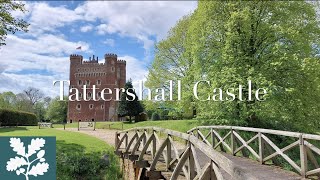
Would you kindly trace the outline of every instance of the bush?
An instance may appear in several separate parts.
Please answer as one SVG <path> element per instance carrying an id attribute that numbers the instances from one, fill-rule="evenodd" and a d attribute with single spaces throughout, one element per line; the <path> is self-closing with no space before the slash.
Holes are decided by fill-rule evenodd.
<path id="1" fill-rule="evenodd" d="M 103 153 L 99 152 L 92 153 L 78 152 L 72 152 L 67 153 L 58 151 L 57 154 L 57 179 L 60 180 L 68 179 L 69 180 L 87 180 L 114 179 L 118 179 L 122 176 L 116 163 L 115 155 L 111 154 L 109 156 L 109 163 L 101 159 Z"/>
<path id="2" fill-rule="evenodd" d="M 135 122 L 147 121 L 148 119 L 148 117 L 146 113 L 141 113 L 137 116 L 135 116 Z"/>
<path id="3" fill-rule="evenodd" d="M 36 115 L 32 113 L 20 111 L 16 111 L 5 109 L 0 109 L 0 120 L 1 126 L 15 126 L 19 125 L 24 126 L 32 126 L 37 125 L 38 122 L 37 119 Z"/>
<path id="4" fill-rule="evenodd" d="M 160 120 L 160 117 L 158 113 L 154 112 L 152 115 L 151 120 Z"/>

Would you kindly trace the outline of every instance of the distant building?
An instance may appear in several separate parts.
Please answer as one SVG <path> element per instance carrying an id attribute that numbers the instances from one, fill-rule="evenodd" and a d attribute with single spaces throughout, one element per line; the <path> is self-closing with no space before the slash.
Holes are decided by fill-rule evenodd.
<path id="1" fill-rule="evenodd" d="M 89 61 L 83 61 L 83 57 L 80 55 L 70 55 L 70 88 L 77 88 L 79 92 L 80 101 L 69 101 L 68 106 L 68 121 L 69 123 L 81 121 L 117 121 L 117 101 L 114 101 L 116 92 L 109 96 L 114 100 L 109 101 L 105 101 L 101 99 L 97 101 L 92 100 L 93 94 L 91 89 L 87 91 L 87 97 L 90 98 L 91 96 L 91 100 L 87 101 L 83 101 L 83 85 L 87 85 L 87 88 L 92 88 L 93 85 L 96 85 L 96 88 L 100 88 L 96 92 L 96 97 L 101 97 L 101 90 L 105 88 L 109 88 L 113 90 L 116 88 L 123 88 L 126 82 L 126 61 L 122 60 L 118 60 L 116 54 L 105 54 L 104 59 L 104 63 L 98 63 L 98 57 L 93 56 L 89 58 Z M 74 92 L 69 94 L 73 94 Z"/>

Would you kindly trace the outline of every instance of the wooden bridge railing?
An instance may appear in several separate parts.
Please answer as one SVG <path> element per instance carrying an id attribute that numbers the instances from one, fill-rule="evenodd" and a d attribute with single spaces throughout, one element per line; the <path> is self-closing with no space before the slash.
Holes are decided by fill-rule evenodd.
<path id="1" fill-rule="evenodd" d="M 116 133 L 115 140 L 116 154 L 122 157 L 132 160 L 140 173 L 135 174 L 141 174 L 142 168 L 146 170 L 146 176 L 151 177 L 150 179 L 154 179 L 161 178 L 161 172 L 171 172 L 170 179 L 177 179 L 177 177 L 182 175 L 186 179 L 224 179 L 222 172 L 228 174 L 235 179 L 249 179 L 249 175 L 244 172 L 240 166 L 234 165 L 231 161 L 208 145 L 200 140 L 196 137 L 189 134 L 179 132 L 155 127 L 145 127 L 141 128 L 135 128 L 119 132 Z M 201 153 L 205 155 L 208 162 L 204 165 L 198 158 L 198 153 Z M 158 165 L 162 162 L 166 166 L 161 170 Z M 182 145 L 181 140 L 185 142 L 185 147 L 181 148 L 176 146 Z M 181 139 L 178 143 L 172 139 Z M 164 138 L 159 139 L 159 133 Z M 161 157 L 164 160 L 160 160 Z"/>
<path id="2" fill-rule="evenodd" d="M 320 136 L 318 135 L 300 133 L 267 129 L 231 126 L 200 126 L 192 129 L 187 132 L 188 134 L 193 135 L 214 149 L 229 152 L 233 155 L 250 156 L 257 160 L 262 164 L 266 164 L 271 161 L 275 161 L 275 157 L 281 157 L 297 171 L 302 177 L 313 176 L 319 176 L 320 170 L 318 162 L 320 158 L 320 149 L 315 146 L 320 146 Z M 278 161 L 277 165 L 284 164 Z"/>

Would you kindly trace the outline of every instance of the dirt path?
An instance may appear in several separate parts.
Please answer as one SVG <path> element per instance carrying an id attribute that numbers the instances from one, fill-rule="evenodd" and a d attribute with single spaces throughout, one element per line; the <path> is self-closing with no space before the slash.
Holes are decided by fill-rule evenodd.
<path id="1" fill-rule="evenodd" d="M 110 145 L 115 146 L 115 134 L 117 131 L 118 130 L 108 129 L 96 129 L 95 131 L 91 130 L 80 130 L 79 132 L 77 128 L 66 128 L 66 131 L 78 132 L 83 133 L 88 135 L 93 136 L 104 141 L 105 142 Z M 56 129 L 63 130 L 62 128 L 58 128 Z"/>

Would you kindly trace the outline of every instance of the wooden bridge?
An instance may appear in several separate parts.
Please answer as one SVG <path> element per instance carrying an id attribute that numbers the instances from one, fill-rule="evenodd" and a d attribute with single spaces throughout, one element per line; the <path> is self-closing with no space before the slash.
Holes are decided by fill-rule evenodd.
<path id="1" fill-rule="evenodd" d="M 154 127 L 148 127 L 134 128 L 116 133 L 115 139 L 116 153 L 125 161 L 131 162 L 134 179 L 227 179 L 245 180 L 250 179 L 302 179 L 306 178 L 319 179 L 320 168 L 318 162 L 320 158 L 320 149 L 316 146 L 320 145 L 320 136 L 316 135 L 274 130 L 243 127 L 227 126 L 200 126 L 192 129 L 185 133 Z"/>

